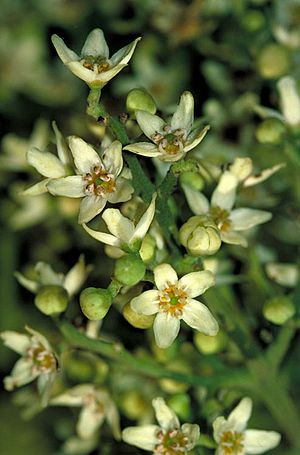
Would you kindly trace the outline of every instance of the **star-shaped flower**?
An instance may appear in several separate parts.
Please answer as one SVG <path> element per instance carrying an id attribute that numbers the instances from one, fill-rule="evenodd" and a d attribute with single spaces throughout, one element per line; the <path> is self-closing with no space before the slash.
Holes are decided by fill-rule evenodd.
<path id="1" fill-rule="evenodd" d="M 154 399 L 152 402 L 159 425 L 146 425 L 138 427 L 129 427 L 124 429 L 122 433 L 122 437 L 125 442 L 129 444 L 145 450 L 150 451 L 154 454 L 177 454 L 186 455 L 196 444 L 200 436 L 200 430 L 198 425 L 186 423 L 180 426 L 179 420 L 173 410 L 168 407 L 163 399 L 159 397 Z"/>
<path id="2" fill-rule="evenodd" d="M 141 37 L 138 38 L 128 45 L 122 48 L 109 58 L 109 49 L 101 29 L 96 28 L 89 34 L 81 51 L 80 56 L 66 46 L 63 40 L 57 35 L 52 35 L 52 42 L 60 58 L 63 62 L 70 70 L 75 75 L 86 82 L 91 87 L 95 88 L 97 87 L 102 88 L 105 84 L 122 70 L 128 63 L 131 58 L 137 44 Z"/>
<path id="3" fill-rule="evenodd" d="M 81 224 L 89 221 L 103 210 L 107 202 L 114 203 L 126 201 L 130 199 L 133 189 L 129 182 L 121 174 L 123 169 L 122 146 L 119 141 L 114 141 L 103 153 L 101 157 L 92 147 L 79 137 L 71 136 L 69 139 L 69 144 L 77 173 L 78 174 L 61 178 L 51 179 L 47 186 L 48 189 L 51 194 L 75 198 L 83 198 L 81 202 L 78 222 Z"/>
<path id="4" fill-rule="evenodd" d="M 235 455 L 258 454 L 263 453 L 275 447 L 279 444 L 281 438 L 280 434 L 274 431 L 266 431 L 250 429 L 246 429 L 247 423 L 250 417 L 252 409 L 252 400 L 247 397 L 242 399 L 235 409 L 230 414 L 227 420 L 223 417 L 219 417 L 213 422 L 214 438 L 218 445 L 216 452 L 216 455 Z"/>
<path id="5" fill-rule="evenodd" d="M 194 100 L 193 96 L 190 92 L 186 91 L 181 96 L 179 104 L 169 124 L 165 122 L 162 118 L 145 111 L 139 110 L 135 112 L 137 121 L 142 131 L 153 143 L 145 142 L 141 142 L 127 145 L 124 149 L 140 155 L 151 157 L 157 157 L 161 160 L 167 162 L 173 162 L 178 160 L 183 157 L 186 153 L 198 145 L 206 134 L 209 128 L 208 126 L 198 129 L 192 130 L 194 118 Z"/>
<path id="6" fill-rule="evenodd" d="M 191 327 L 208 335 L 215 335 L 218 331 L 218 324 L 207 307 L 202 303 L 193 298 L 202 294 L 210 287 L 214 285 L 214 275 L 209 271 L 192 272 L 179 279 L 174 269 L 168 264 L 161 264 L 154 268 L 154 278 L 157 289 L 145 291 L 145 292 L 131 300 L 131 308 L 138 313 L 146 315 L 151 315 L 156 314 L 153 327 L 156 342 L 159 347 L 166 348 L 170 346 L 177 336 L 180 328 L 180 320 L 182 319 Z"/>

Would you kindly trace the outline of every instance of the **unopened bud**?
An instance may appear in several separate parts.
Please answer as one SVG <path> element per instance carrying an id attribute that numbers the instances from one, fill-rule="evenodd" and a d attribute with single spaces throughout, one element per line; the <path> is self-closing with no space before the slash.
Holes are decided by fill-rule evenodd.
<path id="1" fill-rule="evenodd" d="M 136 255 L 131 255 L 129 254 L 122 257 L 116 261 L 115 266 L 114 275 L 117 280 L 123 284 L 127 286 L 133 286 L 141 281 L 144 277 L 146 269 L 145 265 L 140 257 Z"/>
<path id="2" fill-rule="evenodd" d="M 203 178 L 199 173 L 191 171 L 185 171 L 180 174 L 180 178 L 179 179 L 181 184 L 189 187 L 196 190 L 201 191 L 203 188 L 205 183 Z"/>
<path id="3" fill-rule="evenodd" d="M 214 336 L 209 336 L 199 332 L 196 332 L 194 336 L 194 343 L 196 347 L 202 354 L 207 355 L 214 354 L 222 351 L 226 344 L 227 339 L 225 334 L 221 330 Z"/>
<path id="4" fill-rule="evenodd" d="M 155 315 L 147 315 L 139 314 L 132 309 L 129 301 L 123 308 L 122 312 L 124 317 L 130 324 L 136 328 L 142 329 L 146 329 L 152 326 L 153 324 L 154 319 Z"/>
<path id="5" fill-rule="evenodd" d="M 271 322 L 278 325 L 282 325 L 291 318 L 292 318 L 295 313 L 295 309 L 293 303 L 288 297 L 284 296 L 275 297 L 267 301 L 264 305 L 263 310 L 263 314 L 266 319 Z"/>
<path id="6" fill-rule="evenodd" d="M 123 412 L 128 418 L 136 420 L 143 417 L 147 411 L 147 403 L 144 398 L 139 392 L 135 390 L 131 390 L 123 394 L 120 399 L 120 405 Z"/>
<path id="7" fill-rule="evenodd" d="M 260 124 L 256 130 L 256 137 L 259 142 L 263 144 L 279 144 L 282 140 L 283 135 L 285 132 L 285 127 L 283 123 L 279 120 L 274 118 L 270 118 L 265 120 Z"/>
<path id="8" fill-rule="evenodd" d="M 126 108 L 128 112 L 133 113 L 137 110 L 143 110 L 155 115 L 156 109 L 156 104 L 152 96 L 144 89 L 140 88 L 138 89 L 134 89 L 129 92 L 127 96 L 126 103 Z"/>
<path id="9" fill-rule="evenodd" d="M 95 288 L 91 287 L 83 290 L 80 295 L 80 303 L 81 309 L 84 314 L 88 319 L 93 320 L 100 320 L 104 318 L 108 311 L 112 303 L 112 297 L 110 293 L 107 289 Z"/>
<path id="10" fill-rule="evenodd" d="M 191 415 L 191 402 L 190 398 L 187 394 L 183 393 L 179 393 L 172 396 L 168 399 L 168 404 L 173 410 L 182 420 L 186 420 L 190 419 Z"/>
<path id="11" fill-rule="evenodd" d="M 179 236 L 180 241 L 190 254 L 194 256 L 207 255 L 215 254 L 219 249 L 221 245 L 221 240 L 219 232 L 214 222 L 205 216 L 199 215 L 190 218 L 180 229 Z"/>
<path id="12" fill-rule="evenodd" d="M 44 314 L 49 315 L 53 315 L 58 314 L 65 311 L 68 305 L 68 295 L 66 290 L 62 287 L 58 285 L 49 285 L 41 288 L 37 295 L 35 297 L 35 304 L 38 309 Z"/>
<path id="13" fill-rule="evenodd" d="M 257 62 L 258 69 L 261 76 L 267 79 L 275 79 L 280 77 L 289 72 L 290 65 L 290 61 L 289 56 L 284 46 L 272 43 L 266 46 L 260 51 Z"/>

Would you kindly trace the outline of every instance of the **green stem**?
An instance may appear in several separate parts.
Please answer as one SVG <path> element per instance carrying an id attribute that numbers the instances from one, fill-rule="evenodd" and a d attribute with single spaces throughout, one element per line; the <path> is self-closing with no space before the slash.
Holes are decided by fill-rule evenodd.
<path id="1" fill-rule="evenodd" d="M 266 353 L 266 357 L 274 370 L 277 371 L 287 352 L 290 346 L 291 341 L 294 336 L 297 329 L 296 325 L 292 325 L 293 324 L 287 325 L 281 328 L 279 333 L 276 339 L 272 343 L 268 349 Z"/>

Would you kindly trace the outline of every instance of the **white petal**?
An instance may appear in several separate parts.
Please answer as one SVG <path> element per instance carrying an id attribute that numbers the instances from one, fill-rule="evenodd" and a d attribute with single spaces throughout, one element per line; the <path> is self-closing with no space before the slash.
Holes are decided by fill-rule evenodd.
<path id="1" fill-rule="evenodd" d="M 152 197 L 151 203 L 139 221 L 135 228 L 133 238 L 130 240 L 133 241 L 137 239 L 143 239 L 147 232 L 151 224 L 155 214 L 155 203 L 157 195 L 155 192 Z"/>
<path id="2" fill-rule="evenodd" d="M 155 318 L 153 326 L 154 334 L 157 345 L 161 348 L 168 348 L 173 342 L 176 338 L 180 329 L 180 320 L 166 312 L 162 312 L 157 314 Z"/>
<path id="3" fill-rule="evenodd" d="M 92 84 L 95 80 L 97 76 L 95 72 L 89 69 L 84 67 L 79 61 L 72 61 L 65 64 L 73 74 L 84 81 L 88 84 Z"/>
<path id="4" fill-rule="evenodd" d="M 50 178 L 47 178 L 35 184 L 23 191 L 21 193 L 22 196 L 37 196 L 44 193 L 48 192 L 48 190 L 47 186 L 50 181 Z"/>
<path id="5" fill-rule="evenodd" d="M 239 432 L 243 431 L 246 427 L 252 411 L 252 400 L 248 397 L 244 397 L 228 416 L 228 422 L 232 423 L 234 426 L 235 431 Z"/>
<path id="6" fill-rule="evenodd" d="M 75 165 L 80 173 L 85 174 L 91 172 L 95 166 L 101 165 L 101 161 L 98 154 L 91 145 L 87 144 L 84 140 L 80 138 L 72 135 L 69 139 L 69 144 L 74 160 Z"/>
<path id="7" fill-rule="evenodd" d="M 131 300 L 130 304 L 133 310 L 140 314 L 148 315 L 152 315 L 158 312 L 159 310 L 159 295 L 158 291 L 154 290 L 149 290 L 144 292 L 140 295 L 136 297 Z"/>
<path id="8" fill-rule="evenodd" d="M 97 28 L 90 32 L 86 40 L 81 52 L 81 56 L 85 57 L 86 56 L 92 56 L 96 57 L 98 56 L 108 58 L 109 56 L 109 49 L 107 44 L 102 29 Z"/>
<path id="9" fill-rule="evenodd" d="M 196 424 L 192 424 L 186 423 L 181 426 L 181 428 L 183 433 L 188 439 L 187 449 L 190 450 L 195 447 L 195 446 L 199 439 L 200 435 L 200 429 L 198 425 Z"/>
<path id="10" fill-rule="evenodd" d="M 131 152 L 135 153 L 139 155 L 151 157 L 157 157 L 161 155 L 160 151 L 159 151 L 157 146 L 155 144 L 144 142 L 141 142 L 132 144 L 126 146 L 123 150 L 127 150 Z"/>
<path id="11" fill-rule="evenodd" d="M 203 128 L 198 130 L 192 131 L 187 138 L 187 139 L 184 146 L 184 152 L 186 153 L 196 147 L 203 139 L 206 135 L 211 126 L 208 125 Z"/>
<path id="12" fill-rule="evenodd" d="M 198 301 L 193 299 L 189 299 L 182 311 L 183 311 L 182 318 L 190 327 L 203 333 L 206 335 L 212 336 L 216 335 L 219 329 L 218 324 L 216 320 L 213 316 L 208 308 L 202 303 Z"/>
<path id="13" fill-rule="evenodd" d="M 300 123 L 300 98 L 297 90 L 295 81 L 291 76 L 287 76 L 280 79 L 278 83 L 278 87 L 280 98 L 281 109 L 286 121 L 291 125 L 295 126 Z"/>
<path id="14" fill-rule="evenodd" d="M 64 63 L 66 63 L 79 60 L 79 59 L 78 55 L 67 47 L 62 39 L 58 36 L 54 34 L 51 38 L 53 44 L 60 58 L 63 62 Z"/>
<path id="15" fill-rule="evenodd" d="M 41 261 L 36 264 L 35 269 L 35 270 L 38 274 L 38 279 L 39 285 L 62 285 L 63 283 L 63 275 L 55 272 L 52 267 L 48 264 L 44 262 Z"/>
<path id="16" fill-rule="evenodd" d="M 103 86 L 115 76 L 124 68 L 128 65 L 125 64 L 119 64 L 117 65 L 112 67 L 108 70 L 102 72 L 98 74 L 92 73 L 94 76 L 94 80 L 92 81 L 92 85 L 99 86 Z"/>
<path id="17" fill-rule="evenodd" d="M 78 261 L 69 271 L 65 276 L 63 285 L 66 290 L 71 297 L 79 290 L 86 279 L 88 274 L 90 270 L 90 267 L 86 267 L 83 254 L 81 255 Z"/>
<path id="18" fill-rule="evenodd" d="M 184 276 L 180 279 L 178 284 L 184 288 L 187 293 L 189 297 L 193 298 L 198 296 L 204 293 L 207 289 L 215 284 L 215 279 L 213 274 L 207 270 L 203 270 L 205 271 L 193 272 L 188 274 Z"/>
<path id="19" fill-rule="evenodd" d="M 230 211 L 234 203 L 236 194 L 236 190 L 238 183 L 238 179 L 235 175 L 228 171 L 225 171 L 222 175 L 217 186 L 212 195 L 211 204 L 212 206 L 216 206 Z"/>
<path id="20" fill-rule="evenodd" d="M 191 188 L 186 185 L 182 185 L 188 204 L 191 210 L 195 215 L 199 215 L 206 214 L 209 210 L 209 203 L 206 197 L 200 192 Z"/>
<path id="21" fill-rule="evenodd" d="M 134 233 L 134 225 L 132 221 L 122 215 L 118 209 L 106 209 L 102 216 L 110 232 L 123 243 L 128 244 Z"/>
<path id="22" fill-rule="evenodd" d="M 233 231 L 228 231 L 226 232 L 221 232 L 221 240 L 225 243 L 230 244 L 239 245 L 243 247 L 247 247 L 248 245 L 247 239 L 237 232 Z"/>
<path id="23" fill-rule="evenodd" d="M 120 420 L 118 410 L 114 402 L 108 397 L 105 404 L 105 417 L 109 425 L 114 436 L 117 440 L 120 440 L 121 436 L 120 427 Z"/>
<path id="24" fill-rule="evenodd" d="M 80 224 L 89 222 L 91 220 L 103 210 L 105 206 L 107 201 L 106 199 L 99 196 L 98 196 L 90 195 L 92 196 L 87 196 L 83 198 L 80 204 L 80 208 L 79 212 L 78 223 Z"/>
<path id="25" fill-rule="evenodd" d="M 114 174 L 114 176 L 118 176 L 121 173 L 123 166 L 122 148 L 122 144 L 118 141 L 114 141 L 104 152 L 102 156 L 102 160 L 105 168 L 108 172 Z"/>
<path id="26" fill-rule="evenodd" d="M 259 454 L 274 448 L 280 443 L 281 435 L 275 431 L 271 431 L 253 430 L 245 430 L 244 436 L 245 436 L 244 442 L 245 450 L 247 454 Z"/>
<path id="27" fill-rule="evenodd" d="M 57 126 L 55 121 L 53 121 L 52 124 L 53 129 L 55 134 L 57 150 L 58 156 L 61 162 L 65 165 L 70 163 L 70 151 L 67 145 L 63 136 Z"/>
<path id="28" fill-rule="evenodd" d="M 266 272 L 269 278 L 273 280 L 277 283 L 283 286 L 290 287 L 295 287 L 298 281 L 299 277 L 299 269 L 296 264 L 286 263 L 279 263 L 271 262 L 266 264 Z"/>
<path id="29" fill-rule="evenodd" d="M 194 100 L 193 96 L 189 91 L 185 91 L 181 96 L 179 104 L 172 118 L 171 122 L 171 126 L 173 130 L 179 129 L 183 129 L 189 133 L 192 127 L 194 119 Z"/>
<path id="30" fill-rule="evenodd" d="M 164 290 L 170 284 L 174 284 L 178 282 L 178 277 L 176 272 L 171 265 L 164 263 L 154 268 L 153 272 L 154 274 L 154 278 L 156 286 L 159 290 Z"/>
<path id="31" fill-rule="evenodd" d="M 138 37 L 138 38 L 126 46 L 125 46 L 118 51 L 114 54 L 113 55 L 110 60 L 111 61 L 113 65 L 122 64 L 127 64 L 131 58 L 137 44 L 141 39 L 141 37 Z"/>
<path id="32" fill-rule="evenodd" d="M 114 204 L 120 202 L 125 202 L 131 199 L 132 194 L 134 190 L 129 180 L 120 176 L 119 176 L 116 181 L 116 187 L 115 191 L 111 193 L 107 193 L 107 199 L 110 203 Z"/>
<path id="33" fill-rule="evenodd" d="M 222 434 L 227 431 L 234 431 L 234 427 L 222 416 L 220 416 L 215 419 L 212 425 L 213 427 L 213 435 L 216 442 L 219 443 L 222 437 Z"/>
<path id="34" fill-rule="evenodd" d="M 97 231 L 94 230 L 90 228 L 84 223 L 82 223 L 82 226 L 89 235 L 99 241 L 107 245 L 118 247 L 122 247 L 121 246 L 120 240 L 113 236 L 113 235 Z"/>
<path id="35" fill-rule="evenodd" d="M 60 161 L 56 156 L 49 152 L 43 152 L 38 149 L 34 147 L 27 152 L 27 159 L 28 163 L 34 167 L 40 174 L 46 177 L 54 178 L 63 177 L 65 174 L 65 169 L 63 165 Z"/>
<path id="36" fill-rule="evenodd" d="M 104 421 L 104 412 L 100 412 L 97 408 L 97 403 L 92 403 L 89 405 L 83 407 L 79 415 L 79 418 L 76 427 L 77 432 L 79 436 L 83 439 L 91 439 L 95 433 Z"/>
<path id="37" fill-rule="evenodd" d="M 74 393 L 73 394 L 73 389 L 70 389 L 70 390 L 51 399 L 50 402 L 51 405 L 63 406 L 78 407 L 82 406 L 84 401 L 84 396 L 78 395 Z"/>
<path id="38" fill-rule="evenodd" d="M 231 173 L 232 173 L 237 177 L 239 181 L 242 181 L 246 179 L 251 174 L 253 167 L 251 158 L 247 157 L 236 157 L 232 165 L 230 165 L 229 169 Z"/>
<path id="39" fill-rule="evenodd" d="M 257 174 L 249 176 L 244 182 L 243 185 L 245 187 L 249 187 L 255 185 L 264 181 L 270 177 L 275 173 L 281 169 L 286 166 L 286 163 L 281 163 L 279 164 L 274 166 L 270 168 L 265 169 Z"/>
<path id="40" fill-rule="evenodd" d="M 15 274 L 14 274 L 20 284 L 28 290 L 33 293 L 36 293 L 39 287 L 39 283 L 36 281 L 31 280 L 27 278 L 19 272 L 15 272 Z"/>
<path id="41" fill-rule="evenodd" d="M 257 225 L 268 221 L 271 219 L 272 215 L 270 212 L 259 210 L 244 208 L 239 208 L 232 211 L 230 215 L 230 219 L 232 222 L 232 228 L 237 231 L 241 230 L 245 230 Z"/>
<path id="42" fill-rule="evenodd" d="M 157 435 L 160 429 L 157 425 L 144 425 L 146 426 L 134 427 L 129 427 L 124 429 L 122 433 L 122 437 L 123 441 L 129 444 L 145 450 L 153 451 L 158 442 Z"/>
<path id="43" fill-rule="evenodd" d="M 21 355 L 23 355 L 27 350 L 30 346 L 31 342 L 29 336 L 12 331 L 5 331 L 1 333 L 0 332 L 0 337 L 1 337 L 3 341 L 5 346 L 13 350 Z"/>
<path id="44" fill-rule="evenodd" d="M 136 118 L 139 125 L 142 130 L 147 137 L 152 140 L 153 135 L 154 135 L 158 132 L 162 132 L 165 125 L 165 121 L 161 118 L 158 116 L 142 110 L 139 110 L 135 111 Z"/>
<path id="45" fill-rule="evenodd" d="M 31 361 L 25 360 L 24 358 L 20 358 L 15 364 L 11 372 L 11 375 L 4 378 L 4 384 L 6 390 L 11 391 L 16 388 L 24 385 L 29 383 L 35 379 L 39 374 L 37 371 L 34 374 L 32 370 L 33 365 Z"/>
<path id="46" fill-rule="evenodd" d="M 75 176 L 70 176 L 62 178 L 52 179 L 48 183 L 47 187 L 50 193 L 54 195 L 64 196 L 74 198 L 78 198 L 86 196 L 85 191 L 86 184 L 81 176 L 77 175 Z"/>
<path id="47" fill-rule="evenodd" d="M 154 408 L 155 412 L 156 418 L 161 428 L 167 431 L 173 429 L 178 429 L 180 425 L 179 421 L 175 413 L 172 409 L 167 406 L 163 398 L 159 397 L 152 400 L 152 404 Z"/>

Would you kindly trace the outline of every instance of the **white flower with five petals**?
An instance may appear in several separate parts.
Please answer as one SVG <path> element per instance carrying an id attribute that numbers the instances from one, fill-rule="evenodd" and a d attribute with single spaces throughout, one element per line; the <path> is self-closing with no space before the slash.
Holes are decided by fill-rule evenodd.
<path id="1" fill-rule="evenodd" d="M 216 452 L 216 455 L 235 455 L 258 454 L 263 453 L 275 447 L 279 444 L 281 438 L 280 434 L 274 431 L 267 431 L 250 429 L 246 429 L 247 423 L 250 417 L 252 409 L 252 400 L 247 397 L 242 399 L 235 409 L 232 411 L 227 420 L 223 417 L 219 417 L 213 422 L 214 438 L 218 445 Z"/>
<path id="2" fill-rule="evenodd" d="M 154 399 L 152 402 L 159 425 L 146 425 L 138 427 L 129 427 L 124 429 L 122 433 L 122 439 L 129 444 L 145 450 L 150 451 L 154 454 L 175 454 L 177 453 L 186 455 L 196 444 L 200 436 L 200 430 L 198 425 L 186 423 L 180 426 L 180 423 L 174 411 L 168 407 L 163 399 L 159 397 Z"/>
<path id="3" fill-rule="evenodd" d="M 101 158 L 94 148 L 79 137 L 71 136 L 69 139 L 69 144 L 77 172 L 77 175 L 51 179 L 47 186 L 48 189 L 51 194 L 75 198 L 83 198 L 81 202 L 78 222 L 81 224 L 89 221 L 103 210 L 107 202 L 113 203 L 124 202 L 130 199 L 133 189 L 129 182 L 121 174 L 123 169 L 122 146 L 119 141 L 114 141 L 103 153 Z"/>
<path id="4" fill-rule="evenodd" d="M 181 96 L 179 104 L 175 112 L 172 117 L 170 124 L 166 123 L 163 119 L 146 111 L 138 110 L 135 113 L 138 124 L 143 132 L 153 143 L 145 142 L 140 142 L 127 145 L 124 149 L 140 155 L 151 157 L 156 157 L 165 162 L 173 162 L 179 160 L 189 151 L 199 144 L 206 134 L 209 128 L 208 126 L 200 129 L 192 130 L 194 118 L 194 100 L 193 96 L 190 92 L 186 91 Z"/>
<path id="5" fill-rule="evenodd" d="M 52 42 L 60 58 L 63 62 L 70 70 L 75 75 L 86 82 L 89 86 L 94 88 L 98 87 L 101 88 L 110 80 L 120 72 L 128 63 L 131 58 L 137 44 L 141 37 L 138 38 L 128 45 L 122 48 L 109 58 L 109 49 L 101 29 L 97 28 L 89 34 L 81 51 L 80 56 L 66 46 L 63 40 L 57 35 L 52 35 Z"/>
<path id="6" fill-rule="evenodd" d="M 170 346 L 177 336 L 180 328 L 180 321 L 181 319 L 194 329 L 212 336 L 218 332 L 218 323 L 205 305 L 194 298 L 202 294 L 210 287 L 214 285 L 214 275 L 209 271 L 192 272 L 179 279 L 174 269 L 168 264 L 161 264 L 154 268 L 154 278 L 157 289 L 145 291 L 145 292 L 131 300 L 131 308 L 138 313 L 146 315 L 151 315 L 156 314 L 153 327 L 156 342 L 159 347 L 166 348 Z"/>

